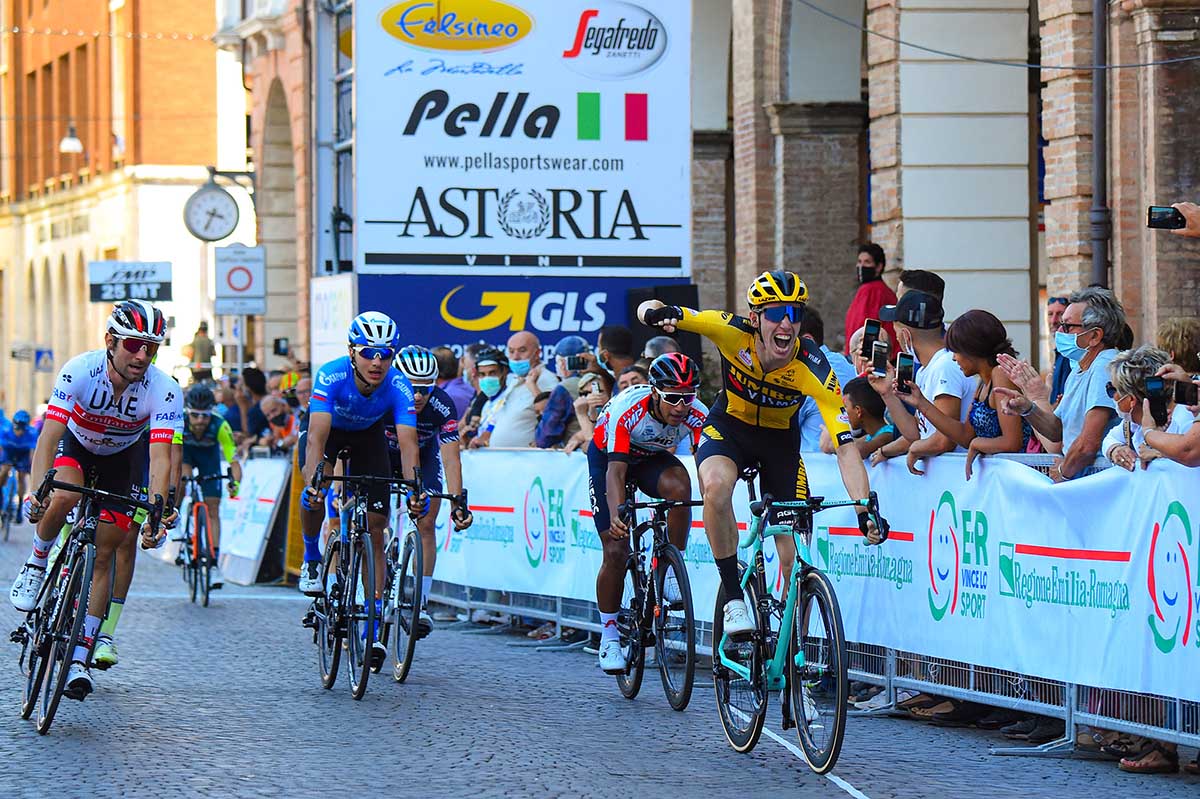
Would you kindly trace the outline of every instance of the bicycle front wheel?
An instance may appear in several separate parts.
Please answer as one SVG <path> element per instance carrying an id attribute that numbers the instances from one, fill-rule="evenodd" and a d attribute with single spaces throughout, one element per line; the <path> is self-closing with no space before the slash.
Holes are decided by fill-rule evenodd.
<path id="1" fill-rule="evenodd" d="M 89 544 L 79 549 L 70 562 L 68 581 L 58 602 L 58 613 L 50 628 L 51 638 L 36 727 L 39 734 L 45 735 L 49 731 L 66 685 L 66 680 L 75 647 L 81 642 L 84 623 L 87 612 L 94 569 L 95 553 L 94 546 Z"/>
<path id="2" fill-rule="evenodd" d="M 681 711 L 688 705 L 693 689 L 695 666 L 695 626 L 690 584 L 682 554 L 674 545 L 668 544 L 658 554 L 655 573 L 657 605 L 654 615 L 656 653 L 663 685 L 669 703 L 673 709 Z"/>
<path id="3" fill-rule="evenodd" d="M 394 675 L 394 681 L 404 682 L 409 674 L 414 656 L 420 610 L 422 605 L 423 548 L 419 533 L 414 529 L 405 534 L 393 583 L 389 588 L 393 595 Z"/>
<path id="4" fill-rule="evenodd" d="M 193 553 L 193 563 L 195 571 L 195 581 L 198 586 L 203 607 L 208 607 L 210 599 L 212 559 L 209 535 L 209 523 L 208 506 L 201 502 L 196 505 L 195 547 Z"/>
<path id="5" fill-rule="evenodd" d="M 313 609 L 317 624 L 316 635 L 318 646 L 318 663 L 323 687 L 329 690 L 335 684 L 339 666 L 345 629 L 341 621 L 342 589 L 338 572 L 338 553 L 340 546 L 335 537 L 327 543 L 321 570 L 322 594 L 313 599 Z"/>
<path id="6" fill-rule="evenodd" d="M 365 693 L 371 669 L 372 654 L 376 640 L 378 620 L 375 601 L 374 560 L 371 536 L 363 530 L 351 546 L 350 566 L 346 573 L 347 583 L 342 591 L 346 607 L 348 651 L 347 669 L 353 698 L 359 701 Z"/>
<path id="7" fill-rule="evenodd" d="M 829 577 L 814 568 L 801 579 L 798 606 L 790 642 L 789 673 L 790 698 L 800 744 L 806 759 L 814 772 L 824 774 L 833 768 L 838 758 L 846 727 L 848 690 L 846 643 L 837 599 Z"/>
<path id="8" fill-rule="evenodd" d="M 618 614 L 618 625 L 621 646 L 626 658 L 626 671 L 615 676 L 622 695 L 633 700 L 639 692 L 644 677 L 645 653 L 644 630 L 642 626 L 645 613 L 646 590 L 636 556 L 631 555 L 627 561 L 624 580 L 623 596 Z"/>
<path id="9" fill-rule="evenodd" d="M 713 656 L 714 686 L 720 720 L 728 742 L 734 750 L 743 753 L 751 751 L 758 742 L 764 726 L 767 707 L 767 695 L 764 659 L 761 642 L 757 639 L 763 627 L 758 618 L 759 593 L 755 581 L 751 578 L 745 590 L 744 600 L 756 629 L 755 637 L 744 641 L 725 640 L 724 645 L 725 658 L 748 673 L 748 678 L 721 662 L 719 654 L 724 636 L 723 619 L 727 598 L 723 586 L 718 592 L 715 605 L 713 628 Z M 744 573 L 745 565 L 739 563 L 739 570 Z"/>

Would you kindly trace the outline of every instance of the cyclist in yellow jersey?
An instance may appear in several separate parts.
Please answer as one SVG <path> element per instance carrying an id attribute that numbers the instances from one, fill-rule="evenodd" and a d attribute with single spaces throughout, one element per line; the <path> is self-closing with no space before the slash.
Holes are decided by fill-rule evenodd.
<path id="1" fill-rule="evenodd" d="M 809 298 L 806 285 L 793 273 L 780 270 L 759 275 L 747 291 L 748 315 L 744 317 L 721 311 L 697 311 L 652 300 L 640 304 L 637 317 L 644 323 L 671 332 L 677 329 L 706 336 L 719 348 L 724 386 L 708 415 L 695 455 L 703 499 L 705 528 L 727 597 L 742 597 L 736 555 L 738 537 L 731 496 L 742 469 L 758 465 L 762 490 L 781 502 L 807 498 L 807 478 L 801 454 L 797 412 L 808 396 L 812 396 L 835 443 L 841 478 L 851 499 L 868 499 L 870 489 L 867 473 L 857 447 L 841 445 L 850 443 L 850 429 L 843 419 L 841 391 L 836 376 L 817 345 L 799 336 L 799 325 Z M 743 600 L 732 599 L 724 607 L 724 629 L 734 637 L 752 634 L 754 627 Z M 879 543 L 886 520 L 870 518 L 866 507 L 859 508 L 859 527 L 870 543 Z M 790 572 L 796 554 L 791 536 L 775 536 L 785 574 Z M 790 524 L 797 511 L 776 510 L 771 524 Z"/>

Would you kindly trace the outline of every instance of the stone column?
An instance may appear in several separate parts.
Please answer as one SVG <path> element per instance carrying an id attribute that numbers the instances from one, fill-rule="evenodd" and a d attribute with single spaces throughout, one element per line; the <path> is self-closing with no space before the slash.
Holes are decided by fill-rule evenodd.
<path id="1" fill-rule="evenodd" d="M 836 347 L 839 328 L 855 289 L 853 265 L 861 231 L 860 155 L 867 111 L 865 102 L 831 102 L 823 103 L 777 103 L 766 107 L 775 141 L 776 265 L 797 272 L 808 285 L 813 305 L 822 313 L 830 346 Z"/>
<path id="2" fill-rule="evenodd" d="M 733 270 L 729 269 L 731 250 L 729 213 L 729 178 L 732 156 L 732 134 L 724 130 L 698 130 L 693 133 L 692 169 L 692 278 L 698 288 L 701 308 L 735 308 Z"/>

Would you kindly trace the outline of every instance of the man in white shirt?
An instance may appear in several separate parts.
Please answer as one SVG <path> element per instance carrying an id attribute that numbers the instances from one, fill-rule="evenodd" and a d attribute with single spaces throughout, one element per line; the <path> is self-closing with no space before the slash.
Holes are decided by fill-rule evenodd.
<path id="1" fill-rule="evenodd" d="M 490 447 L 522 448 L 535 446 L 537 413 L 533 406 L 535 398 L 540 394 L 552 390 L 558 382 L 558 378 L 546 368 L 543 362 L 540 342 L 534 334 L 527 331 L 512 334 L 507 343 L 509 371 L 506 395 L 503 405 L 497 408 L 493 420 L 493 427 L 488 443 Z"/>

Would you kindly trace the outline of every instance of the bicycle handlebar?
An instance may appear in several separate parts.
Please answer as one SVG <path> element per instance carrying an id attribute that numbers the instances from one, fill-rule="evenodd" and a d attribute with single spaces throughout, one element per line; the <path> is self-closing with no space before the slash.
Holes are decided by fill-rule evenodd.
<path id="1" fill-rule="evenodd" d="M 88 486 L 62 482 L 54 479 L 57 470 L 53 468 L 46 472 L 35 496 L 39 504 L 43 504 L 52 490 L 60 490 L 99 500 L 111 500 L 126 506 L 146 510 L 150 515 L 149 519 L 151 530 L 157 534 L 166 507 L 162 495 L 156 494 L 154 502 L 143 501 L 127 495 L 117 494 Z"/>

